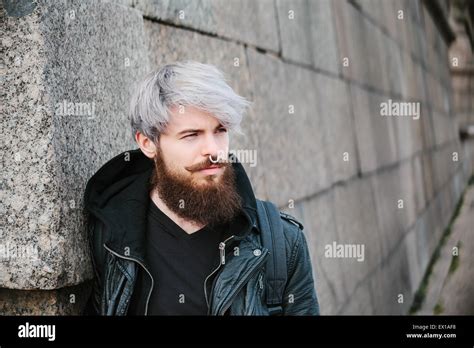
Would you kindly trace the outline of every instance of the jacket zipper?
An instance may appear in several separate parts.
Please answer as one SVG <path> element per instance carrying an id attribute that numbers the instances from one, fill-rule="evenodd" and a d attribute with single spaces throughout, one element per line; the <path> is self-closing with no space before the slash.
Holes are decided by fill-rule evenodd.
<path id="1" fill-rule="evenodd" d="M 123 256 L 116 252 L 112 250 L 104 243 L 103 245 L 105 249 L 106 249 L 113 254 L 118 257 L 124 259 L 136 262 L 147 272 L 150 277 L 151 281 L 151 286 L 146 302 L 145 307 L 145 311 L 144 315 L 147 315 L 149 302 L 153 289 L 154 285 L 154 281 L 153 277 L 149 271 L 145 266 L 143 263 L 136 259 L 129 257 L 127 257 Z"/>
<path id="2" fill-rule="evenodd" d="M 222 242 L 219 243 L 219 249 L 220 255 L 219 260 L 219 264 L 206 278 L 204 282 L 204 291 L 206 303 L 208 308 L 208 313 L 210 309 L 210 307 L 209 300 L 207 294 L 207 282 L 210 277 L 216 272 L 220 269 L 221 266 L 225 264 L 225 248 L 227 241 L 228 241 L 236 236 L 233 235 L 228 238 Z M 212 288 L 211 290 L 211 295 L 212 293 Z"/>
<path id="3" fill-rule="evenodd" d="M 259 266 L 265 262 L 268 254 L 268 250 L 265 249 L 261 256 L 259 261 L 244 279 L 240 281 L 239 285 L 235 288 L 234 292 L 230 298 L 227 302 L 227 304 L 219 311 L 218 315 L 223 315 L 232 304 L 233 301 L 239 292 L 252 276 L 259 270 Z"/>

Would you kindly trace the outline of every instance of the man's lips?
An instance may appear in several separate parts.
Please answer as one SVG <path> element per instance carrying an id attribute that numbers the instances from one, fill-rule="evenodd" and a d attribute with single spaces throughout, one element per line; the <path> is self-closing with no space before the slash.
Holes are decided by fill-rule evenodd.
<path id="1" fill-rule="evenodd" d="M 204 168 L 200 169 L 203 170 L 212 169 L 216 168 L 220 168 L 223 166 L 219 165 L 211 165 L 211 166 Z"/>
<path id="2" fill-rule="evenodd" d="M 221 165 L 212 165 L 210 166 L 199 170 L 200 173 L 209 174 L 214 174 L 219 172 L 223 166 Z"/>

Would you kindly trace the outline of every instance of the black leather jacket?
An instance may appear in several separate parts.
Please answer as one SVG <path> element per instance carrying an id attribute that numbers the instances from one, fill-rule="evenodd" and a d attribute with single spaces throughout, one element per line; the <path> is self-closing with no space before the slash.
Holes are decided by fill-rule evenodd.
<path id="1" fill-rule="evenodd" d="M 95 274 L 93 289 L 85 313 L 105 315 L 127 315 L 139 272 L 148 279 L 149 289 L 147 298 L 139 299 L 138 304 L 141 313 L 147 314 L 150 295 L 159 280 L 153 278 L 146 264 L 144 241 L 146 228 L 146 214 L 149 202 L 149 181 L 154 163 L 142 154 L 138 149 L 120 154 L 102 167 L 88 182 L 85 193 L 85 206 L 88 212 L 89 235 Z M 210 315 L 269 315 L 265 302 L 265 276 L 264 267 L 269 250 L 262 247 L 257 219 L 255 198 L 245 171 L 240 163 L 233 163 L 236 174 L 236 183 L 243 202 L 243 213 L 231 223 L 231 236 L 221 247 L 221 256 L 226 260 L 207 277 L 204 287 Z M 319 315 L 319 307 L 315 290 L 309 253 L 301 224 L 291 216 L 281 213 L 286 242 L 288 279 L 283 306 L 283 315 Z M 234 256 L 233 249 L 239 246 L 239 256 Z"/>

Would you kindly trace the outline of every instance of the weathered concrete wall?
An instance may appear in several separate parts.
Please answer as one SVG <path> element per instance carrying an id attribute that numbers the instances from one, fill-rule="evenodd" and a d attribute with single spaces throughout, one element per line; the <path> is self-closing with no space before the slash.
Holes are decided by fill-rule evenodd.
<path id="1" fill-rule="evenodd" d="M 63 293 L 43 291 L 23 302 L 25 290 L 67 289 L 66 294 L 82 294 L 81 287 L 91 276 L 82 212 L 82 194 L 86 181 L 108 158 L 133 146 L 126 117 L 132 84 L 150 70 L 173 60 L 192 59 L 216 65 L 228 75 L 231 86 L 254 103 L 243 125 L 245 135 L 232 140 L 231 149 L 257 150 L 257 166 L 245 165 L 258 197 L 271 200 L 303 222 L 315 267 L 316 281 L 323 314 L 406 314 L 434 249 L 474 166 L 473 145 L 461 147 L 453 110 L 447 38 L 424 4 L 417 1 L 323 0 L 166 1 L 126 0 L 118 1 L 48 1 L 38 6 L 32 14 L 20 18 L 6 17 L 6 92 L 2 130 L 7 139 L 2 145 L 4 173 L 2 180 L 2 212 L 7 218 L 0 231 L 2 243 L 38 246 L 38 260 L 14 257 L 0 263 L 0 287 L 16 290 L 0 291 L 0 312 L 27 313 L 74 313 L 79 305 L 69 305 Z M 421 118 L 381 116 L 380 103 L 391 101 L 420 102 Z M 364 244 L 364 260 L 325 257 L 325 247 L 334 244 Z M 57 107 L 64 101 L 76 103 L 94 103 L 94 114 L 60 116 Z"/>

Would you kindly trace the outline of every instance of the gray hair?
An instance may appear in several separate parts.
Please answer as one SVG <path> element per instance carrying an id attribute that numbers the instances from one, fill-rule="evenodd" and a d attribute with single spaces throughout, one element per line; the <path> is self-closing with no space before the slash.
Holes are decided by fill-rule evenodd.
<path id="1" fill-rule="evenodd" d="M 130 106 L 130 118 L 133 135 L 138 131 L 142 133 L 153 141 L 157 141 L 161 132 L 165 129 L 170 119 L 169 111 L 171 107 L 180 105 L 187 106 L 193 106 L 211 114 L 218 119 L 220 123 L 230 131 L 240 132 L 240 124 L 243 116 L 250 103 L 244 98 L 236 94 L 226 81 L 222 72 L 214 66 L 191 61 L 187 61 L 164 65 L 159 70 L 151 73 L 140 83 L 132 98 Z"/>

